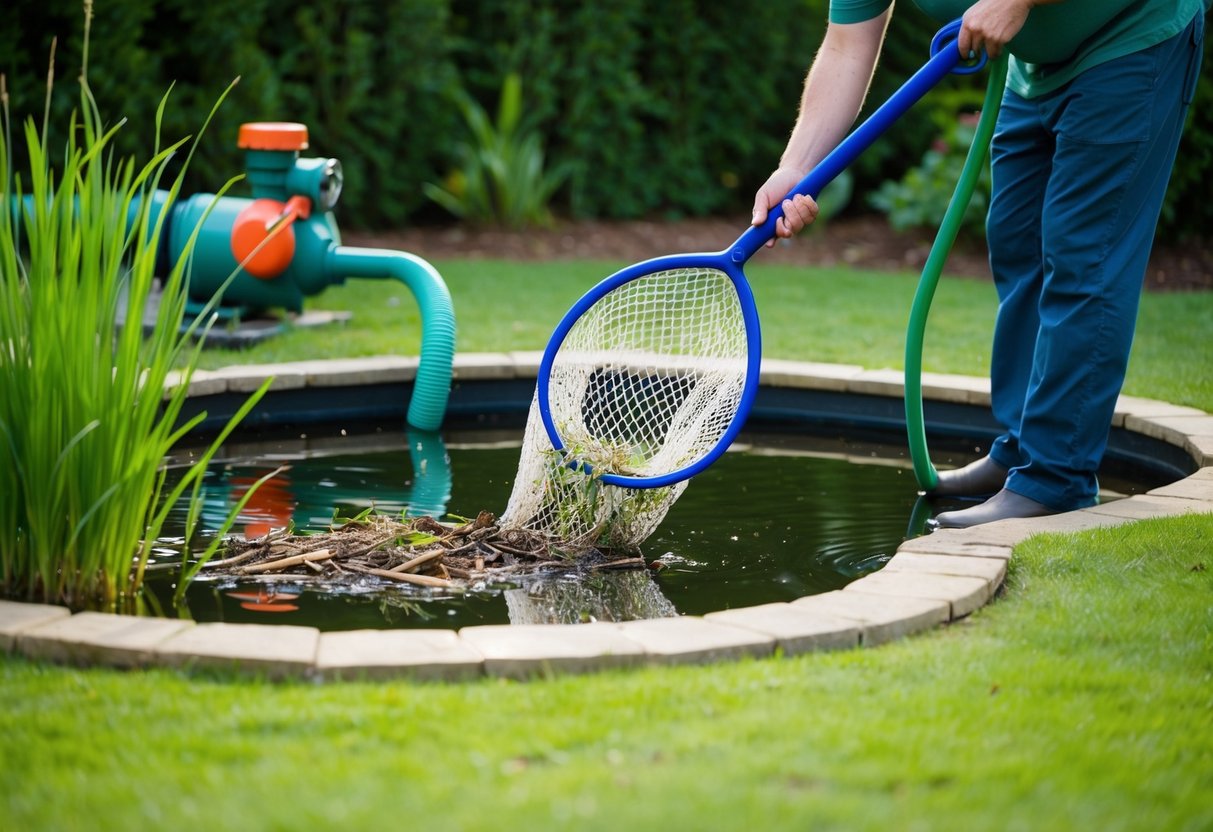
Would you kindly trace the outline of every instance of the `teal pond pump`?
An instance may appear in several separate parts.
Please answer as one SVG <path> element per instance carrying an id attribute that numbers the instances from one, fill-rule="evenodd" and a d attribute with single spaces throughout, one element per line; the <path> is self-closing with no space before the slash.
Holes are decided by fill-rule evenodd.
<path id="1" fill-rule="evenodd" d="M 450 391 L 455 339 L 454 313 L 448 289 L 438 272 L 425 260 L 403 251 L 342 246 L 333 212 L 342 188 L 341 166 L 337 159 L 301 158 L 299 153 L 308 147 L 307 127 L 297 123 L 258 122 L 241 125 L 238 146 L 246 151 L 247 175 L 253 198 L 197 194 L 175 201 L 164 224 L 158 253 L 164 273 L 186 250 L 191 235 L 198 231 L 189 271 L 188 298 L 200 308 L 221 290 L 223 308 L 243 314 L 273 307 L 301 313 L 304 299 L 350 277 L 396 279 L 411 289 L 419 306 L 422 329 L 419 364 L 406 420 L 410 426 L 431 432 L 441 425 Z M 168 203 L 168 191 L 154 192 L 153 219 Z"/>

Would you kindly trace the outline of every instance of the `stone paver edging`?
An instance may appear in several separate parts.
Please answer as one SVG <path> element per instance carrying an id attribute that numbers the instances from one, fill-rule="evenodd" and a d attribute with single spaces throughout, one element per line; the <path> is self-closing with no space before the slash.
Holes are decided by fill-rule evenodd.
<path id="1" fill-rule="evenodd" d="M 904 542 L 884 568 L 839 590 L 780 603 L 667 619 L 576 625 L 488 625 L 458 630 L 368 630 L 333 632 L 288 625 L 205 623 L 70 611 L 63 607 L 0 601 L 0 649 L 51 661 L 124 667 L 164 666 L 233 669 L 270 677 L 462 679 L 488 675 L 522 679 L 559 672 L 588 672 L 609 668 L 706 662 L 876 645 L 967 616 L 990 600 L 1003 582 L 1013 546 L 1034 533 L 1086 529 L 1190 512 L 1213 513 L 1213 416 L 1197 409 L 1125 396 L 1118 403 L 1114 425 L 1180 447 L 1199 469 L 1178 482 L 1109 504 L 1041 519 L 1004 521 L 964 530 L 943 530 Z M 191 396 L 251 391 L 274 375 L 273 390 L 409 382 L 416 374 L 417 358 L 389 356 L 239 367 L 193 374 Z M 762 386 L 829 391 L 902 398 L 902 372 L 768 359 L 762 364 Z M 454 363 L 455 381 L 535 378 L 540 353 L 458 354 Z M 925 399 L 989 407 L 988 379 L 926 374 L 922 382 Z"/>

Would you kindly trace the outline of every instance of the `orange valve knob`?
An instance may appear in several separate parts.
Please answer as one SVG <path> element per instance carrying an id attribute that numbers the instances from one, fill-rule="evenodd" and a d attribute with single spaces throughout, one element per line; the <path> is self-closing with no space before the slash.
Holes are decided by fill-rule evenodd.
<path id="1" fill-rule="evenodd" d="M 300 123 L 284 122 L 255 122 L 242 124 L 239 131 L 237 144 L 239 148 L 251 150 L 291 151 L 300 151 L 308 148 L 308 131 L 306 125 Z"/>
<path id="2" fill-rule="evenodd" d="M 307 217 L 310 213 L 310 201 L 303 197 L 295 196 L 285 204 L 273 199 L 258 199 L 249 204 L 235 219 L 231 234 L 231 249 L 236 260 L 245 271 L 259 279 L 272 279 L 282 273 L 291 263 L 295 250 L 295 236 L 292 224 L 297 216 Z"/>

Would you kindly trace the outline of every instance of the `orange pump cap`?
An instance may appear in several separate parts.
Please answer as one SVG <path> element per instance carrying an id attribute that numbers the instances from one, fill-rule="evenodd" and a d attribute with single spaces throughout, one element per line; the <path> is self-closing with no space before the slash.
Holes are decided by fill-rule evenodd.
<path id="1" fill-rule="evenodd" d="M 239 131 L 237 146 L 242 149 L 286 151 L 300 151 L 308 148 L 308 131 L 306 125 L 300 123 L 284 122 L 254 122 L 242 124 Z"/>

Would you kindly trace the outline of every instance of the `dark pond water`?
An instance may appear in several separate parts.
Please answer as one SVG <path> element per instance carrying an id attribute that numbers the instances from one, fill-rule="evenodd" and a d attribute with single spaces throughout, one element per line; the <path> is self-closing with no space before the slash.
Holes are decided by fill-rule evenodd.
<path id="1" fill-rule="evenodd" d="M 188 590 L 189 613 L 198 621 L 300 623 L 328 630 L 393 627 L 456 628 L 475 624 L 624 619 L 676 614 L 694 614 L 793 599 L 838 588 L 882 566 L 905 538 L 920 533 L 926 517 L 903 446 L 798 436 L 750 434 L 692 483 L 642 550 L 646 560 L 663 562 L 661 569 L 477 586 L 458 592 L 382 584 L 376 579 L 338 588 L 307 583 L 200 576 Z M 224 448 L 226 459 L 213 465 L 206 481 L 204 524 L 214 530 L 250 483 L 282 464 L 290 465 L 247 504 L 237 530 L 256 535 L 293 520 L 296 530 L 326 531 L 336 512 L 348 518 L 368 507 L 385 514 L 475 515 L 482 510 L 503 512 L 518 463 L 518 431 L 417 436 L 383 433 L 316 436 Z M 153 580 L 153 592 L 165 599 L 171 596 L 171 579 Z"/>
<path id="2" fill-rule="evenodd" d="M 647 560 L 664 563 L 661 569 L 474 587 L 457 593 L 367 582 L 337 589 L 298 582 L 199 577 L 188 591 L 189 613 L 198 621 L 298 623 L 333 630 L 391 626 L 452 628 L 476 624 L 540 620 L 615 619 L 666 614 L 694 614 L 788 599 L 839 588 L 882 565 L 917 523 L 914 479 L 898 447 L 799 437 L 749 435 L 709 470 L 696 477 L 642 550 Z M 504 511 L 518 463 L 517 431 L 416 438 L 387 434 L 339 435 L 226 447 L 226 460 L 213 464 L 205 485 L 204 525 L 213 531 L 249 484 L 281 464 L 290 465 L 247 504 L 236 530 L 255 535 L 293 520 L 296 529 L 326 530 L 336 511 L 347 518 L 372 505 L 382 514 L 476 515 L 480 510 Z M 171 595 L 171 581 L 163 577 L 152 583 L 160 598 Z M 184 511 L 177 511 L 174 522 L 184 523 Z"/>

